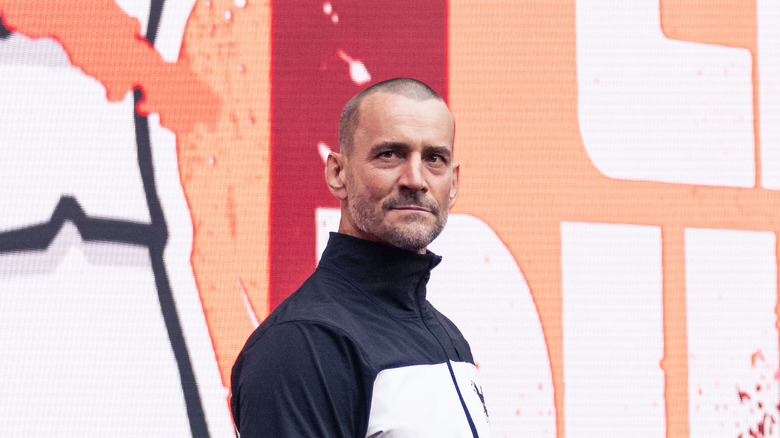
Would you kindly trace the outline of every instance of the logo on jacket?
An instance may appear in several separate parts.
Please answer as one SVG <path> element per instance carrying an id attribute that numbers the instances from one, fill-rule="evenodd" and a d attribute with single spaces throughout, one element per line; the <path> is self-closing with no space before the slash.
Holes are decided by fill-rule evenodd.
<path id="1" fill-rule="evenodd" d="M 489 418 L 489 416 L 484 397 L 483 392 L 481 386 L 477 385 L 477 383 L 471 380 L 471 384 L 472 388 L 475 392 L 479 398 L 483 406 L 483 408 L 486 418 Z"/>

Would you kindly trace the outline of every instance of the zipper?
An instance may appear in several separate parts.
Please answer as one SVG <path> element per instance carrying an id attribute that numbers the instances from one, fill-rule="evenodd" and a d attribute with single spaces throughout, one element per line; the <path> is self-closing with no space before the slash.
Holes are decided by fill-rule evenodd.
<path id="1" fill-rule="evenodd" d="M 445 347 L 443 346 L 442 341 L 438 338 L 429 325 L 423 313 L 427 306 L 425 304 L 425 295 L 419 293 L 420 284 L 418 282 L 418 287 L 415 292 L 417 295 L 417 302 L 421 320 L 423 324 L 439 346 L 444 355 L 450 375 L 453 384 L 472 433 L 473 438 L 479 438 L 479 436 L 474 422 L 460 390 L 450 359 Z M 421 281 L 424 287 L 430 274 L 427 274 Z M 441 323 L 439 320 L 437 315 L 433 314 L 433 316 L 441 327 Z M 442 325 L 442 330 L 446 335 L 446 329 L 445 331 Z"/>
<path id="2" fill-rule="evenodd" d="M 479 438 L 475 425 L 468 409 L 465 403 L 465 401 L 462 395 L 453 369 L 450 360 L 447 360 L 447 365 L 454 385 L 463 409 L 472 432 L 472 436 L 475 438 Z"/>

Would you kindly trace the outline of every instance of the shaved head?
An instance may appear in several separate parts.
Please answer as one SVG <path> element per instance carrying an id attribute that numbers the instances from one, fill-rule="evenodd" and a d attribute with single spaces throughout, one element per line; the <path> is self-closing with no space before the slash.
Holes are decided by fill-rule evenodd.
<path id="1" fill-rule="evenodd" d="M 445 101 L 434 90 L 424 83 L 415 79 L 407 78 L 395 78 L 372 85 L 350 99 L 345 105 L 342 111 L 339 121 L 339 152 L 347 156 L 351 155 L 353 148 L 354 136 L 359 119 L 359 111 L 360 105 L 366 96 L 379 92 L 403 96 L 416 101 L 423 101 L 431 99 L 435 99 L 439 101 Z"/>

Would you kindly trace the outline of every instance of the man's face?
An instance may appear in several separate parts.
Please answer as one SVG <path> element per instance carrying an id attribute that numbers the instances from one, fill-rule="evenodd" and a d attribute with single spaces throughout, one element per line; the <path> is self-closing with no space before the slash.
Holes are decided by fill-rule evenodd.
<path id="1" fill-rule="evenodd" d="M 449 208 L 454 204 L 458 186 L 458 165 L 453 162 L 454 121 L 446 105 L 435 99 L 417 101 L 398 95 L 379 92 L 368 96 L 362 101 L 351 154 L 345 161 L 345 196 L 343 200 L 341 232 L 413 251 L 423 252 L 442 230 L 446 222 Z"/>

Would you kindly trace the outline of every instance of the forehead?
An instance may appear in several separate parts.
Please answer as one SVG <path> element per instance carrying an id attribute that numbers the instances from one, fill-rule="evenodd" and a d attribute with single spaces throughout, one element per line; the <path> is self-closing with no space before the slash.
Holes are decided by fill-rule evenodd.
<path id="1" fill-rule="evenodd" d="M 419 101 L 401 95 L 378 92 L 365 97 L 360 105 L 359 115 L 355 135 L 355 145 L 369 145 L 385 141 L 391 141 L 426 144 L 451 147 L 454 134 L 454 120 L 445 103 L 435 98 Z"/>

